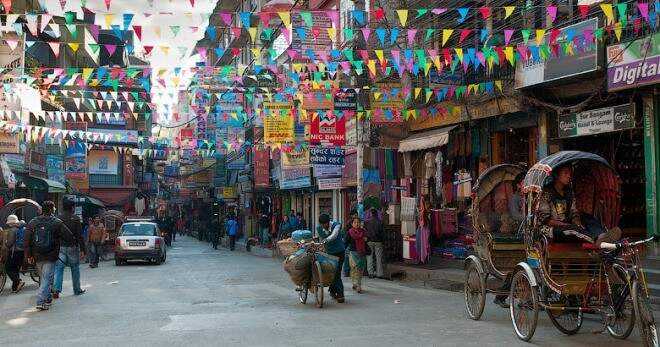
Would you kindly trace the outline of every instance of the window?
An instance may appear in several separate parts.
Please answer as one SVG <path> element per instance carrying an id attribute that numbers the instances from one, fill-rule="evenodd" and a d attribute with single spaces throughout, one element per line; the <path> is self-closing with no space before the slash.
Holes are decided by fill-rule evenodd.
<path id="1" fill-rule="evenodd" d="M 122 225 L 120 232 L 120 236 L 157 236 L 157 229 L 154 224 L 129 223 L 127 223 Z"/>

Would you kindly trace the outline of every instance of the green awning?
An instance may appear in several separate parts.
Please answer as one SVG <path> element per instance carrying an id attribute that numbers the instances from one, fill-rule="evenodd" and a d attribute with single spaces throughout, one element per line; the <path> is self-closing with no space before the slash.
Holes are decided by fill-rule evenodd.
<path id="1" fill-rule="evenodd" d="M 89 196 L 85 196 L 85 203 L 86 203 L 98 206 L 103 208 L 105 207 L 104 203 L 97 199 Z"/>
<path id="2" fill-rule="evenodd" d="M 59 182 L 47 179 L 30 176 L 20 175 L 19 178 L 28 187 L 32 189 L 45 190 L 49 193 L 66 193 L 66 187 Z"/>

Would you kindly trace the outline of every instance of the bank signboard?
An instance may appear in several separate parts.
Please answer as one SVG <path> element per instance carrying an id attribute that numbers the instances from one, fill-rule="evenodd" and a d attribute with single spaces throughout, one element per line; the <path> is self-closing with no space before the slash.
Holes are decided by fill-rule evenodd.
<path id="1" fill-rule="evenodd" d="M 558 137 L 563 138 L 598 134 L 627 129 L 635 127 L 634 112 L 634 104 L 627 104 L 617 106 L 592 110 L 564 115 L 559 116 L 558 121 Z"/>
<path id="2" fill-rule="evenodd" d="M 639 86 L 654 84 L 660 82 L 660 34 L 654 34 L 644 38 L 620 44 L 607 46 L 607 61 L 610 62 L 607 73 L 608 77 L 608 90 L 613 91 L 622 90 Z"/>

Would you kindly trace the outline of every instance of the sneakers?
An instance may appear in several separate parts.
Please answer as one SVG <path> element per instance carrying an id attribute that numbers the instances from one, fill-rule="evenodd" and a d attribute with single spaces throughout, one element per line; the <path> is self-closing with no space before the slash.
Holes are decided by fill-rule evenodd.
<path id="1" fill-rule="evenodd" d="M 613 227 L 606 232 L 598 236 L 597 240 L 596 241 L 596 246 L 600 248 L 600 244 L 604 242 L 609 243 L 614 243 L 620 240 L 622 233 L 621 229 L 618 227 Z"/>
<path id="2" fill-rule="evenodd" d="M 55 291 L 52 294 L 52 298 L 55 299 L 59 299 L 59 292 Z"/>
<path id="3" fill-rule="evenodd" d="M 75 293 L 73 294 L 77 296 L 87 293 L 86 292 L 86 290 L 85 289 L 81 289 L 79 292 Z"/>
<path id="4" fill-rule="evenodd" d="M 345 298 L 343 297 L 340 297 L 336 298 L 336 301 L 339 303 L 343 303 L 345 302 Z"/>
<path id="5" fill-rule="evenodd" d="M 47 304 L 41 304 L 36 306 L 36 309 L 40 311 L 44 311 L 49 310 L 49 305 Z"/>

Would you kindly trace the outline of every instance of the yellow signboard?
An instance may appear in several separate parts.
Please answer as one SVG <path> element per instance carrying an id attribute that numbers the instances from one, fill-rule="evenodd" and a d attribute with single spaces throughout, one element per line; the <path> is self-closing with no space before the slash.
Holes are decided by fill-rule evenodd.
<path id="1" fill-rule="evenodd" d="M 268 144 L 283 143 L 288 143 L 293 142 L 295 138 L 294 127 L 294 119 L 290 114 L 282 117 L 278 116 L 267 116 L 264 120 L 264 142 Z"/>
<path id="2" fill-rule="evenodd" d="M 226 199 L 235 199 L 236 197 L 236 192 L 235 187 L 231 186 L 229 187 L 224 187 L 223 192 L 223 198 Z"/>
<path id="3" fill-rule="evenodd" d="M 304 150 L 299 152 L 288 152 L 282 153 L 282 165 L 286 167 L 297 166 L 308 166 L 310 162 L 309 159 L 310 157 L 309 150 Z"/>

